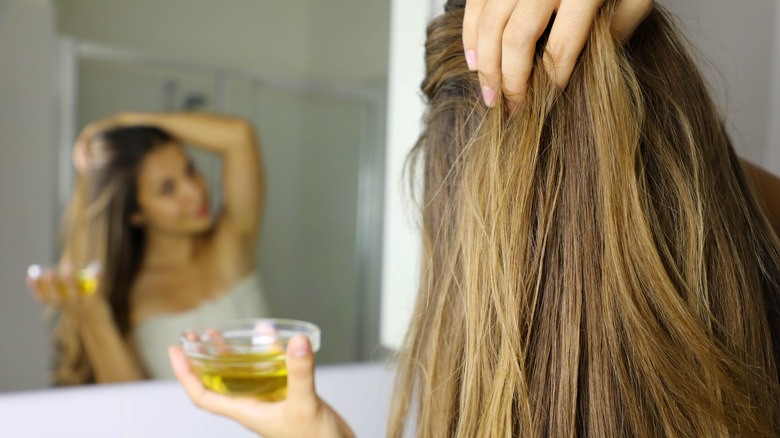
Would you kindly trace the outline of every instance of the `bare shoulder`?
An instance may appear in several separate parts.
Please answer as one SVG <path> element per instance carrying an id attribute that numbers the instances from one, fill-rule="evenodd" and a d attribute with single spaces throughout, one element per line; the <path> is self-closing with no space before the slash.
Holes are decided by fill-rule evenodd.
<path id="1" fill-rule="evenodd" d="M 195 307 L 210 292 L 212 282 L 207 273 L 193 266 L 184 270 L 178 271 L 146 269 L 141 271 L 134 282 L 130 297 L 130 305 L 131 325 L 155 314 L 178 312 Z"/>

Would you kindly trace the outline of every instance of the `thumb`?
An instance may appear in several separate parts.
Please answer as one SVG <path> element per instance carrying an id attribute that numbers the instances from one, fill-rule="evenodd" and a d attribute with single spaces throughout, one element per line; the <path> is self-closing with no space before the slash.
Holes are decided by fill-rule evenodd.
<path id="1" fill-rule="evenodd" d="M 307 404 L 316 401 L 316 396 L 314 384 L 314 367 L 315 363 L 314 356 L 308 337 L 304 335 L 297 335 L 289 341 L 287 349 L 286 361 L 288 373 L 288 377 L 287 400 L 292 404 Z"/>

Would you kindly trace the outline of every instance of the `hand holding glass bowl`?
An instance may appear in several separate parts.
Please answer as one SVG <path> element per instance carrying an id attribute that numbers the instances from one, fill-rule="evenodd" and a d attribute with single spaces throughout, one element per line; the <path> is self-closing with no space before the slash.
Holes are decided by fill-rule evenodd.
<path id="1" fill-rule="evenodd" d="M 267 438 L 326 437 L 354 437 L 353 433 L 341 417 L 316 394 L 314 383 L 314 352 L 320 348 L 320 329 L 309 322 L 279 319 L 254 319 L 234 322 L 189 330 L 182 335 L 180 347 L 170 347 L 169 354 L 174 372 L 190 398 L 200 408 L 231 418 Z"/>
<path id="2" fill-rule="evenodd" d="M 70 263 L 64 263 L 58 268 L 36 264 L 30 265 L 27 271 L 27 285 L 39 302 L 65 308 L 71 307 L 85 301 L 89 301 L 96 293 L 102 269 L 100 262 L 94 262 L 76 269 Z"/>

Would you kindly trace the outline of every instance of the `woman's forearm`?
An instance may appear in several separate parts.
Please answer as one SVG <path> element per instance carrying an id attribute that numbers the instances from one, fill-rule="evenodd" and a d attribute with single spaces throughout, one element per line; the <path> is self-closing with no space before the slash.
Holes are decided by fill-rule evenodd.
<path id="1" fill-rule="evenodd" d="M 256 149 L 256 139 L 251 124 L 242 119 L 212 114 L 184 112 L 180 113 L 143 113 L 128 112 L 118 114 L 116 118 L 119 126 L 150 125 L 159 127 L 182 141 L 208 150 L 216 153 L 223 154 L 237 148 Z"/>
<path id="2" fill-rule="evenodd" d="M 80 334 L 84 344 L 87 356 L 95 373 L 97 383 L 108 383 L 141 380 L 147 378 L 135 355 L 123 339 L 107 305 L 90 310 L 90 314 L 78 317 Z"/>
<path id="3" fill-rule="evenodd" d="M 185 112 L 187 113 L 122 113 L 116 116 L 116 120 L 120 126 L 149 125 L 159 127 L 175 137 L 185 142 L 219 154 L 223 160 L 222 185 L 224 200 L 224 217 L 227 223 L 243 240 L 256 241 L 262 216 L 266 185 L 263 162 L 258 140 L 251 124 L 243 119 L 211 114 Z"/>

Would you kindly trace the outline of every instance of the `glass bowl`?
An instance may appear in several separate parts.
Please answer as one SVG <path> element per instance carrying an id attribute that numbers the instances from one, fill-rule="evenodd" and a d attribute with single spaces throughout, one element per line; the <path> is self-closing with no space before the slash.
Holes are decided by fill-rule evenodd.
<path id="1" fill-rule="evenodd" d="M 321 331 L 316 325 L 303 321 L 284 319 L 265 318 L 232 321 L 189 328 L 181 337 L 182 348 L 193 369 L 207 388 L 220 393 L 238 396 L 250 396 L 266 401 L 276 401 L 286 398 L 287 374 L 285 359 L 287 346 L 290 339 L 302 333 L 308 337 L 314 352 L 319 351 Z"/>

